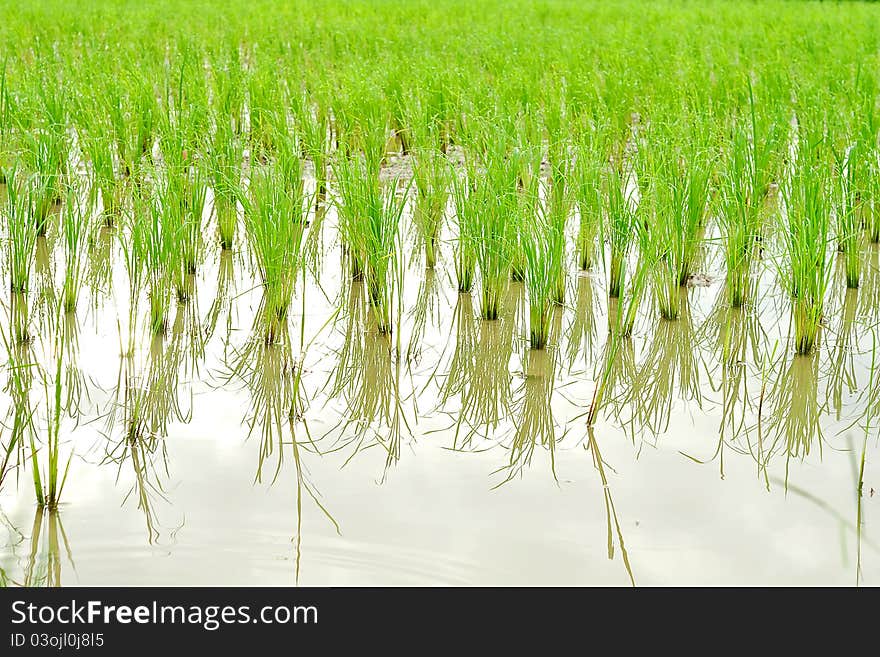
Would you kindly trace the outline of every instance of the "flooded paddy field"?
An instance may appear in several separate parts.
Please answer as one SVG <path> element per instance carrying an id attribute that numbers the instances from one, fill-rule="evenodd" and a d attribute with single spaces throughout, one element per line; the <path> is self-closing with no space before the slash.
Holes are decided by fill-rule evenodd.
<path id="1" fill-rule="evenodd" d="M 632 27 L 633 2 L 408 3 L 358 1 L 295 9 L 269 2 L 147 7 L 123 2 L 75 12 L 61 2 L 9 8 L 1 25 L 0 144 L 0 584 L 7 586 L 138 585 L 870 585 L 880 581 L 878 514 L 880 418 L 880 143 L 877 8 L 767 2 L 746 10 L 729 2 L 640 4 L 641 28 Z"/>
<path id="2" fill-rule="evenodd" d="M 479 320 L 471 294 L 457 294 L 444 267 L 426 273 L 417 258 L 405 269 L 399 331 L 381 337 L 371 325 L 362 283 L 340 278 L 331 209 L 322 285 L 310 276 L 284 342 L 267 346 L 252 334 L 261 292 L 240 252 L 223 252 L 208 260 L 190 301 L 176 305 L 166 336 L 152 337 L 142 317 L 129 328 L 121 248 L 106 253 L 117 286 L 94 294 L 89 310 L 63 328 L 71 336 L 64 365 L 77 413 L 62 419 L 62 454 L 71 458 L 63 500 L 56 510 L 36 509 L 25 469 L 3 491 L 2 569 L 10 582 L 26 584 L 505 584 L 853 583 L 875 578 L 880 567 L 870 516 L 874 508 L 876 429 L 865 432 L 866 415 L 872 402 L 877 292 L 870 286 L 852 295 L 838 280 L 819 352 L 809 358 L 787 354 L 787 300 L 763 288 L 756 308 L 734 313 L 720 306 L 717 261 L 708 247 L 700 276 L 680 292 L 685 313 L 676 322 L 640 315 L 633 337 L 612 353 L 609 337 L 608 301 L 601 276 L 576 272 L 566 280 L 566 304 L 554 310 L 551 345 L 540 353 L 528 350 L 523 284 L 509 283 L 500 320 Z M 23 401 L 7 389 L 4 400 L 10 424 L 22 403 L 42 422 L 47 390 L 36 375 Z M 49 364 L 54 344 L 35 337 L 19 357 Z M 597 383 L 607 370 L 615 380 L 604 402 L 596 403 Z M 289 417 L 292 381 L 301 375 L 296 417 Z M 62 329 L 37 318 L 38 336 Z M 128 355 L 121 347 L 130 331 L 135 349 Z M 865 259 L 876 268 L 876 248 Z"/>

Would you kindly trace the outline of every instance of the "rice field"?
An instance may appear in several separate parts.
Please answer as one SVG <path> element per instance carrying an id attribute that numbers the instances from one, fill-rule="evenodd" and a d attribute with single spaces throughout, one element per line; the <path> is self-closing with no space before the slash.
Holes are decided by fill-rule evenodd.
<path id="1" fill-rule="evenodd" d="M 876 584 L 880 579 L 876 518 L 880 429 L 880 8 L 869 3 L 613 1 L 332 0 L 324 2 L 0 2 L 0 278 L 9 281 L 0 297 L 0 584 L 30 586 L 81 584 Z"/>

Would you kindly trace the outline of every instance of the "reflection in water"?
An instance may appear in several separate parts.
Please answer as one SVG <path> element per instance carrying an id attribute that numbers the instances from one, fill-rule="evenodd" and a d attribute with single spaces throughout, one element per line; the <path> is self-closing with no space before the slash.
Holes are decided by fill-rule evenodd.
<path id="1" fill-rule="evenodd" d="M 597 364 L 597 370 L 594 376 L 596 383 L 587 418 L 587 426 L 593 426 L 598 418 L 600 412 L 607 408 L 610 415 L 624 427 L 630 425 L 629 419 L 623 416 L 624 411 L 629 409 L 631 400 L 634 396 L 634 383 L 637 373 L 635 351 L 632 338 L 617 331 L 614 327 L 618 326 L 619 299 L 609 298 L 609 332 L 601 355 Z"/>
<path id="2" fill-rule="evenodd" d="M 64 379 L 63 388 L 66 392 L 66 398 L 64 406 L 68 415 L 77 422 L 85 415 L 86 408 L 82 404 L 89 402 L 89 387 L 86 374 L 79 364 L 79 326 L 75 312 L 64 313 L 61 321 L 62 341 L 62 349 L 64 349 Z"/>
<path id="3" fill-rule="evenodd" d="M 440 318 L 440 297 L 436 282 L 436 271 L 432 268 L 424 270 L 424 276 L 420 285 L 415 304 L 411 312 L 412 320 L 412 325 L 409 343 L 406 355 L 407 362 L 418 361 L 421 355 L 426 326 L 436 327 Z"/>
<path id="4" fill-rule="evenodd" d="M 499 423 L 511 416 L 511 374 L 509 368 L 522 300 L 524 296 L 524 286 L 518 282 L 510 282 L 504 296 L 498 320 L 477 320 L 477 342 L 473 360 L 472 377 L 465 384 L 461 393 L 461 407 L 454 440 L 453 448 L 464 448 L 470 445 L 475 435 L 485 432 L 497 430 Z"/>
<path id="5" fill-rule="evenodd" d="M 603 491 L 607 522 L 607 547 L 609 560 L 613 560 L 615 545 L 614 539 L 616 534 L 618 544 L 624 565 L 632 585 L 635 586 L 635 581 L 624 539 L 605 469 L 605 463 L 599 450 L 599 446 L 592 426 L 587 426 L 587 433 L 588 440 L 584 447 L 591 452 L 594 466 L 600 475 Z"/>
<path id="6" fill-rule="evenodd" d="M 37 432 L 34 421 L 37 408 L 32 404 L 30 395 L 37 365 L 35 361 L 29 344 L 8 344 L 6 330 L 2 330 L 2 335 L 7 345 L 7 381 L 4 391 L 10 398 L 9 410 L 4 425 L 0 471 L 0 491 L 10 474 L 25 463 L 25 452 L 36 442 Z"/>
<path id="7" fill-rule="evenodd" d="M 215 295 L 205 321 L 204 336 L 204 343 L 208 342 L 214 334 L 221 316 L 226 316 L 226 329 L 223 342 L 225 346 L 229 344 L 233 323 L 232 300 L 236 294 L 234 261 L 232 251 L 224 249 L 220 253 Z"/>
<path id="8" fill-rule="evenodd" d="M 880 243 L 870 243 L 867 248 L 864 266 L 864 271 L 859 292 L 859 307 L 858 314 L 873 324 L 880 320 Z"/>
<path id="9" fill-rule="evenodd" d="M 115 228 L 102 223 L 99 228 L 89 236 L 89 257 L 87 261 L 86 281 L 93 296 L 93 304 L 97 307 L 99 298 L 105 295 L 107 290 L 111 290 L 112 274 L 112 257 L 115 232 Z"/>
<path id="10" fill-rule="evenodd" d="M 660 318 L 634 383 L 633 406 L 634 420 L 638 426 L 658 434 L 668 430 L 674 397 L 677 391 L 683 401 L 692 401 L 701 406 L 698 357 L 687 288 L 679 287 L 679 311 L 677 319 Z"/>
<path id="11" fill-rule="evenodd" d="M 707 325 L 713 328 L 712 342 L 714 346 L 713 352 L 719 354 L 721 375 L 720 386 L 723 400 L 720 433 L 721 439 L 735 440 L 744 432 L 746 420 L 754 404 L 753 396 L 749 394 L 748 368 L 750 364 L 758 362 L 761 339 L 761 329 L 758 315 L 748 306 L 732 307 L 725 303 L 717 306 Z"/>
<path id="12" fill-rule="evenodd" d="M 788 480 L 789 463 L 791 458 L 804 459 L 809 455 L 815 439 L 819 439 L 820 450 L 822 437 L 820 423 L 821 409 L 818 403 L 818 356 L 795 355 L 792 359 L 788 367 L 782 370 L 773 387 L 768 394 L 769 406 L 772 410 L 768 423 L 768 429 L 772 438 L 767 454 L 767 459 L 784 448 L 786 456 L 786 483 Z"/>
<path id="13" fill-rule="evenodd" d="M 71 548 L 61 520 L 60 513 L 56 510 L 45 510 L 41 507 L 36 508 L 29 543 L 29 551 L 24 570 L 24 578 L 22 582 L 12 582 L 18 585 L 28 587 L 58 587 L 62 585 L 62 568 L 65 558 L 76 571 Z"/>
<path id="14" fill-rule="evenodd" d="M 36 290 L 35 310 L 41 335 L 52 335 L 54 331 L 53 321 L 56 316 L 55 310 L 57 306 L 57 296 L 54 283 L 54 265 L 52 257 L 52 250 L 47 242 L 47 237 L 40 235 L 36 240 L 35 258 Z"/>
<path id="15" fill-rule="evenodd" d="M 511 375 L 509 371 L 509 365 L 511 354 L 511 345 L 506 339 L 508 334 L 503 325 L 506 319 L 490 320 L 478 319 L 478 335 L 472 375 L 465 385 L 461 395 L 461 409 L 454 442 L 454 448 L 467 447 L 481 428 L 488 431 L 497 429 L 499 422 L 510 415 Z M 464 435 L 460 434 L 464 428 Z"/>
<path id="16" fill-rule="evenodd" d="M 855 362 L 855 351 L 857 347 L 857 326 L 855 322 L 858 300 L 858 289 L 844 287 L 844 297 L 839 324 L 836 328 L 836 335 L 829 356 L 830 364 L 827 376 L 827 402 L 834 410 L 836 418 L 840 421 L 844 408 L 844 389 L 850 396 L 858 391 L 858 381 Z"/>
<path id="17" fill-rule="evenodd" d="M 478 345 L 479 325 L 473 309 L 473 300 L 470 292 L 459 292 L 453 315 L 454 337 L 454 347 L 447 374 L 441 388 L 441 397 L 443 405 L 452 397 L 463 393 L 469 382 L 473 379 Z"/>
<path id="18" fill-rule="evenodd" d="M 299 580 L 302 551 L 302 504 L 305 492 L 339 532 L 338 524 L 321 501 L 319 492 L 308 476 L 304 460 L 306 453 L 322 455 L 310 432 L 305 412 L 309 402 L 303 384 L 303 360 L 294 357 L 287 319 L 277 324 L 277 340 L 265 342 L 263 331 L 256 329 L 244 348 L 233 355 L 233 364 L 227 380 L 239 379 L 249 392 L 250 404 L 245 420 L 249 437 L 258 432 L 260 437 L 255 482 L 263 481 L 267 462 L 273 458 L 275 462 L 270 481 L 272 485 L 278 481 L 286 457 L 285 450 L 289 446 L 295 469 L 296 487 L 295 578 Z"/>
<path id="19" fill-rule="evenodd" d="M 544 349 L 530 349 L 527 353 L 522 383 L 517 393 L 518 398 L 514 405 L 514 414 L 516 418 L 516 427 L 510 447 L 509 461 L 501 470 L 505 477 L 499 486 L 521 475 L 524 469 L 530 466 L 535 449 L 539 445 L 547 450 L 549 454 L 552 475 L 556 478 L 555 458 L 556 442 L 556 433 L 551 402 L 553 395 L 557 354 L 556 347 Z"/>
<path id="20" fill-rule="evenodd" d="M 581 272 L 577 278 L 575 309 L 568 331 L 568 350 L 567 354 L 569 370 L 573 370 L 576 361 L 582 356 L 584 369 L 588 368 L 593 361 L 598 332 L 596 322 L 596 300 L 594 295 L 592 278 L 589 274 Z"/>

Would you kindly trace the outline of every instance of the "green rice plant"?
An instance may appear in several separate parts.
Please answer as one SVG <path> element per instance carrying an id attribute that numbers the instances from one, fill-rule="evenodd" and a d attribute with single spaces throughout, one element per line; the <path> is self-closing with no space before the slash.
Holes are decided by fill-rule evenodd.
<path id="1" fill-rule="evenodd" d="M 549 335 L 552 306 L 556 301 L 558 290 L 558 272 L 565 267 L 560 261 L 563 257 L 555 242 L 558 238 L 556 230 L 552 223 L 554 218 L 546 216 L 521 219 L 524 230 L 522 246 L 525 257 L 525 284 L 529 305 L 529 342 L 532 349 L 540 350 L 546 346 Z"/>
<path id="2" fill-rule="evenodd" d="M 190 299 L 194 292 L 193 281 L 201 262 L 204 249 L 203 229 L 207 192 L 207 174 L 202 163 L 196 162 L 191 165 L 183 164 L 165 172 L 165 180 L 161 183 L 160 200 L 162 214 L 163 232 L 167 234 L 168 249 L 166 266 L 170 271 L 178 300 L 183 304 Z"/>
<path id="3" fill-rule="evenodd" d="M 50 212 L 59 199 L 63 171 L 66 164 L 65 158 L 67 153 L 65 142 L 54 130 L 37 128 L 33 132 L 27 133 L 24 160 L 26 169 L 31 172 L 32 180 L 33 210 L 38 236 L 45 236 L 48 229 Z"/>
<path id="4" fill-rule="evenodd" d="M 149 326 L 154 335 L 165 333 L 173 283 L 168 263 L 172 258 L 173 240 L 167 221 L 163 221 L 163 208 L 152 199 L 137 197 L 130 213 L 129 228 L 129 243 L 126 248 L 130 282 L 133 301 L 140 292 L 141 280 L 146 284 L 149 303 Z M 132 309 L 136 312 L 136 307 L 133 303 Z"/>
<path id="5" fill-rule="evenodd" d="M 7 230 L 5 242 L 6 260 L 9 273 L 10 305 L 12 332 L 17 343 L 26 343 L 30 338 L 30 329 L 29 296 L 31 292 L 36 247 L 38 238 L 38 227 L 33 213 L 34 203 L 30 180 L 22 179 L 21 174 L 14 170 L 9 174 L 6 204 L 4 215 Z"/>
<path id="6" fill-rule="evenodd" d="M 627 264 L 637 237 L 638 228 L 636 223 L 637 207 L 633 194 L 633 189 L 629 182 L 629 176 L 621 167 L 614 165 L 606 168 L 606 186 L 605 209 L 601 216 L 599 234 L 602 242 L 608 244 L 609 256 L 605 261 L 609 298 L 619 298 L 626 279 Z"/>
<path id="7" fill-rule="evenodd" d="M 546 202 L 545 213 L 545 222 L 547 233 L 552 269 L 549 274 L 552 284 L 552 302 L 558 306 L 565 304 L 567 281 L 567 270 L 566 265 L 567 227 L 573 204 L 573 199 L 569 189 L 557 183 L 551 190 Z M 529 217 L 523 219 L 528 222 Z"/>
<path id="8" fill-rule="evenodd" d="M 377 331 L 381 334 L 389 334 L 392 329 L 392 305 L 395 292 L 395 273 L 400 265 L 400 238 L 399 223 L 405 206 L 406 192 L 398 196 L 396 183 L 384 187 L 380 184 L 376 174 L 377 169 L 371 164 L 369 158 L 356 155 L 337 162 L 336 177 L 342 202 L 340 209 L 340 230 L 352 260 L 353 278 L 362 271 L 366 285 L 369 303 L 376 320 Z"/>
<path id="9" fill-rule="evenodd" d="M 478 180 L 477 187 L 483 199 L 476 218 L 475 252 L 480 278 L 480 317 L 487 320 L 498 320 L 504 293 L 510 276 L 516 222 L 510 220 L 517 215 L 517 167 L 511 158 L 506 158 L 499 152 L 493 152 L 488 157 L 486 174 Z"/>
<path id="10" fill-rule="evenodd" d="M 241 60 L 239 43 L 220 44 L 216 50 L 210 53 L 209 58 L 211 73 L 212 91 L 211 95 L 213 108 L 215 115 L 216 130 L 228 130 L 234 135 L 240 135 L 243 130 L 243 123 L 246 94 L 245 72 Z"/>
<path id="11" fill-rule="evenodd" d="M 278 126 L 285 120 L 283 107 L 279 107 L 278 99 L 281 95 L 280 84 L 273 66 L 257 66 L 248 79 L 247 83 L 248 111 L 250 127 L 248 136 L 252 159 L 264 163 L 276 153 L 277 145 L 276 139 L 279 133 Z"/>
<path id="12" fill-rule="evenodd" d="M 413 214 L 413 223 L 417 232 L 419 245 L 424 254 L 425 266 L 431 270 L 436 266 L 439 241 L 449 195 L 448 181 L 449 173 L 449 165 L 444 155 L 437 150 L 420 148 L 412 152 L 413 179 L 415 188 Z"/>
<path id="13" fill-rule="evenodd" d="M 455 216 L 456 234 L 453 247 L 454 253 L 454 265 L 457 287 L 459 293 L 469 293 L 473 288 L 476 270 L 476 255 L 478 228 L 478 216 L 481 209 L 481 189 L 477 185 L 475 168 L 470 166 L 465 177 L 454 175 L 452 179 L 453 198 L 455 207 Z"/>
<path id="14" fill-rule="evenodd" d="M 779 274 L 781 281 L 791 300 L 795 339 L 795 352 L 800 355 L 808 355 L 814 351 L 822 323 L 825 296 L 829 281 L 830 261 L 827 253 L 830 239 L 829 163 L 820 137 L 804 131 L 800 136 L 793 170 L 783 186 L 785 212 L 780 214 L 780 234 L 784 255 Z"/>
<path id="15" fill-rule="evenodd" d="M 120 214 L 123 197 L 123 182 L 117 176 L 114 159 L 113 141 L 109 131 L 99 127 L 91 132 L 81 131 L 80 142 L 90 165 L 89 171 L 91 178 L 90 191 L 93 205 L 97 205 L 99 198 L 103 207 L 103 213 L 106 225 L 112 226 Z"/>
<path id="16" fill-rule="evenodd" d="M 10 167 L 14 154 L 10 144 L 12 139 L 14 122 L 14 107 L 8 84 L 8 64 L 6 58 L 4 58 L 0 75 L 0 184 L 5 184 L 7 180 L 7 171 Z"/>
<path id="17" fill-rule="evenodd" d="M 862 218 L 860 214 L 860 197 L 865 194 L 865 186 L 863 170 L 867 161 L 868 154 L 860 141 L 848 145 L 834 148 L 835 177 L 833 189 L 833 210 L 836 217 L 835 230 L 838 250 L 844 255 L 846 286 L 854 289 L 859 287 L 862 266 L 861 257 L 863 238 Z"/>
<path id="18" fill-rule="evenodd" d="M 655 136 L 656 142 L 649 145 L 643 157 L 648 160 L 640 177 L 644 187 L 641 209 L 641 228 L 648 233 L 643 241 L 645 257 L 650 260 L 656 300 L 662 319 L 676 320 L 681 306 L 679 288 L 686 286 L 690 277 L 694 272 L 708 201 L 710 164 L 706 154 L 693 147 L 678 148 L 661 133 Z"/>
<path id="19" fill-rule="evenodd" d="M 593 267 L 596 256 L 596 242 L 602 222 L 602 214 L 605 208 L 603 197 L 604 175 L 608 162 L 608 157 L 601 128 L 590 128 L 582 131 L 576 149 L 575 164 L 572 173 L 572 187 L 578 212 L 578 231 L 576 241 L 576 248 L 578 267 L 585 272 Z"/>
<path id="20" fill-rule="evenodd" d="M 115 139 L 117 154 L 124 176 L 131 177 L 137 173 L 145 171 L 144 165 L 152 160 L 152 149 L 155 142 L 160 113 L 156 91 L 151 80 L 137 72 L 126 73 L 114 83 L 110 81 L 105 81 L 105 105 Z"/>
<path id="21" fill-rule="evenodd" d="M 316 192 L 316 202 L 321 202 L 326 197 L 327 187 L 328 164 L 330 153 L 330 142 L 329 138 L 330 120 L 324 104 L 320 102 L 310 103 L 310 96 L 306 94 L 293 94 L 292 110 L 295 124 L 301 139 L 303 154 L 313 162 Z"/>
<path id="22" fill-rule="evenodd" d="M 64 277 L 62 291 L 62 301 L 64 314 L 72 314 L 76 312 L 80 292 L 86 276 L 88 239 L 91 233 L 92 205 L 91 199 L 87 193 L 80 189 L 77 183 L 72 181 L 67 187 L 65 202 L 62 213 L 61 228 L 64 256 Z"/>
<path id="23" fill-rule="evenodd" d="M 222 250 L 229 250 L 233 248 L 238 220 L 238 190 L 241 184 L 242 173 L 243 145 L 233 129 L 222 122 L 218 122 L 214 132 L 208 168 L 212 175 L 213 210 L 217 220 L 217 230 Z"/>
<path id="24" fill-rule="evenodd" d="M 753 281 L 759 257 L 767 211 L 765 200 L 776 171 L 783 135 L 782 126 L 771 118 L 760 120 L 755 105 L 755 100 L 749 85 L 750 116 L 747 126 L 736 122 L 732 133 L 723 177 L 719 218 L 726 271 L 726 295 L 731 306 L 739 307 L 751 300 L 753 293 Z"/>
<path id="25" fill-rule="evenodd" d="M 46 460 L 44 469 L 40 467 L 38 450 L 33 433 L 30 438 L 30 454 L 35 491 L 38 505 L 51 510 L 57 509 L 66 482 L 73 453 L 72 450 L 64 463 L 61 456 L 61 426 L 62 418 L 65 413 L 63 385 L 64 381 L 64 358 L 68 352 L 63 342 L 66 336 L 65 331 L 57 331 L 55 341 L 55 366 L 51 382 L 47 379 L 45 383 L 47 414 L 47 435 L 45 444 Z M 59 304 L 57 310 L 59 314 L 63 313 L 63 304 Z"/>
<path id="26" fill-rule="evenodd" d="M 259 274 L 263 289 L 263 296 L 261 317 L 264 341 L 267 345 L 277 343 L 283 334 L 299 275 L 304 266 L 302 249 L 306 238 L 305 200 L 302 195 L 292 195 L 285 188 L 283 171 L 277 166 L 270 165 L 252 170 L 247 195 L 242 197 L 245 213 L 245 223 L 251 260 Z"/>

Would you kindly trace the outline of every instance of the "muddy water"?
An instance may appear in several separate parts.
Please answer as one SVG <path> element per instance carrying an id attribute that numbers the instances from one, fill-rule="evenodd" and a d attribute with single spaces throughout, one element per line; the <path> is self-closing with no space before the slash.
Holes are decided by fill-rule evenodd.
<path id="1" fill-rule="evenodd" d="M 0 565 L 11 584 L 611 584 L 856 584 L 880 582 L 880 537 L 875 528 L 878 500 L 877 429 L 865 436 L 865 412 L 877 401 L 869 387 L 880 284 L 876 249 L 869 253 L 865 287 L 853 295 L 835 280 L 820 353 L 813 359 L 791 358 L 787 303 L 768 272 L 759 283 L 760 300 L 755 310 L 736 314 L 719 306 L 721 255 L 708 250 L 699 284 L 682 291 L 682 319 L 662 322 L 646 302 L 631 342 L 607 342 L 608 305 L 601 275 L 570 276 L 567 304 L 553 315 L 553 346 L 544 353 L 527 353 L 524 290 L 511 283 L 500 321 L 478 322 L 479 295 L 457 295 L 446 268 L 426 274 L 409 255 L 395 334 L 389 339 L 374 332 L 360 284 L 343 281 L 331 210 L 327 226 L 322 274 L 299 287 L 285 345 L 265 349 L 251 334 L 261 295 L 244 254 L 211 254 L 197 277 L 195 300 L 174 308 L 166 338 L 153 340 L 146 331 L 145 300 L 133 323 L 123 260 L 108 233 L 106 251 L 96 250 L 91 281 L 75 321 L 62 327 L 71 337 L 70 379 L 79 411 L 63 422 L 63 454 L 74 454 L 58 512 L 36 512 L 28 469 L 20 468 L 0 490 Z M 48 364 L 53 331 L 33 300 L 30 357 Z M 46 426 L 45 389 L 35 380 L 28 393 L 40 427 Z M 596 403 L 596 379 L 609 371 L 608 392 Z M 18 398 L 7 388 L 2 399 L 11 419 Z M 866 449 L 861 505 L 858 494 L 862 448 Z M 61 266 L 50 259 L 44 266 L 49 276 Z M 595 423 L 588 431 L 587 415 L 595 403 Z"/>

